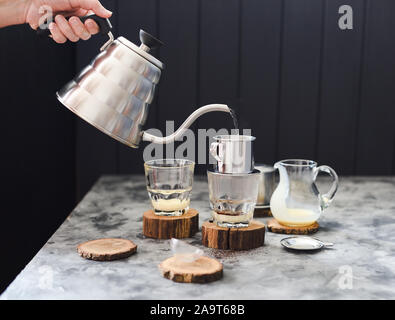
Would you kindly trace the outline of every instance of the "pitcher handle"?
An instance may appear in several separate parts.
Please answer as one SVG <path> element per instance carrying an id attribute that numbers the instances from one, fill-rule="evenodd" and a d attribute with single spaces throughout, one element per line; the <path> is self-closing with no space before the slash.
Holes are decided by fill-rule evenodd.
<path id="1" fill-rule="evenodd" d="M 322 209 L 322 210 L 327 208 L 328 207 L 332 201 L 337 191 L 339 182 L 338 176 L 334 169 L 326 165 L 322 165 L 317 168 L 314 177 L 314 183 L 316 179 L 319 172 L 323 172 L 327 173 L 333 178 L 333 182 L 331 187 L 329 191 L 326 193 L 322 195 L 320 193 L 320 205 Z"/>
<path id="2" fill-rule="evenodd" d="M 214 157 L 217 162 L 222 162 L 222 160 L 219 156 L 217 152 L 217 150 L 220 145 L 220 143 L 216 142 L 212 142 L 210 146 L 210 154 Z"/>

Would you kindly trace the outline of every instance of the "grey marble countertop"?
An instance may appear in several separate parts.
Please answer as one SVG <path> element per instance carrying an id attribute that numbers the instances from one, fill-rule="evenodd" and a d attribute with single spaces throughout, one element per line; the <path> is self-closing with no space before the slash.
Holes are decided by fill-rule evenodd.
<path id="1" fill-rule="evenodd" d="M 339 190 L 332 205 L 319 220 L 321 227 L 315 236 L 323 240 L 336 243 L 334 248 L 312 253 L 292 253 L 282 248 L 279 241 L 285 236 L 266 232 L 265 246 L 249 251 L 220 251 L 201 246 L 201 232 L 186 241 L 202 248 L 207 255 L 215 257 L 224 264 L 224 277 L 219 281 L 207 284 L 185 284 L 173 282 L 162 277 L 156 265 L 171 255 L 169 241 L 145 238 L 142 234 L 142 213 L 150 207 L 143 176 L 103 176 L 33 259 L 3 293 L 0 299 L 226 299 L 395 299 L 395 177 L 341 177 Z M 110 262 L 96 262 L 83 259 L 76 253 L 76 245 L 85 241 L 103 237 L 119 237 L 131 239 L 138 245 L 138 253 L 126 259 Z M 191 206 L 200 211 L 200 225 L 209 218 L 207 183 L 204 177 L 195 177 Z"/>

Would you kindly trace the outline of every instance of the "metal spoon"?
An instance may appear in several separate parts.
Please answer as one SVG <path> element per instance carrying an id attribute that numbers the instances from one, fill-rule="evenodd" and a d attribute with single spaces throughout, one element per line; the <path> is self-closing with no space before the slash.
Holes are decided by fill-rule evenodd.
<path id="1" fill-rule="evenodd" d="M 328 242 L 324 242 L 318 239 L 312 237 L 298 236 L 300 237 L 293 236 L 292 237 L 288 237 L 281 240 L 280 243 L 285 247 L 289 249 L 296 250 L 319 250 L 323 248 L 329 248 L 334 246 L 334 243 Z"/>

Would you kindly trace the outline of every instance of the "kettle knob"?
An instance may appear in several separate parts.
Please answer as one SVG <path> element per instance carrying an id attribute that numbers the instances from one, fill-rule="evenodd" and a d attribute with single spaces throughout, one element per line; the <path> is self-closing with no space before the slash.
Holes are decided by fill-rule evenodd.
<path id="1" fill-rule="evenodd" d="M 151 50 L 151 49 L 155 49 L 158 48 L 164 44 L 164 43 L 150 34 L 145 31 L 141 29 L 140 30 L 139 35 L 141 43 L 142 43 L 140 47 L 143 50 L 147 52 Z"/>

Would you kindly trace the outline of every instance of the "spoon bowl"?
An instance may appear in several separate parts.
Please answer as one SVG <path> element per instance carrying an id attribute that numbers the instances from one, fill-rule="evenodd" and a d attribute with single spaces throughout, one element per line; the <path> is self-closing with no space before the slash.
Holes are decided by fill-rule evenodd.
<path id="1" fill-rule="evenodd" d="M 288 237 L 283 239 L 280 241 L 281 245 L 288 249 L 297 250 L 309 251 L 314 250 L 319 250 L 323 248 L 328 248 L 333 247 L 334 243 L 324 242 L 316 238 L 310 237 L 301 236 L 297 237 L 295 236 L 291 236 L 293 237 Z"/>

